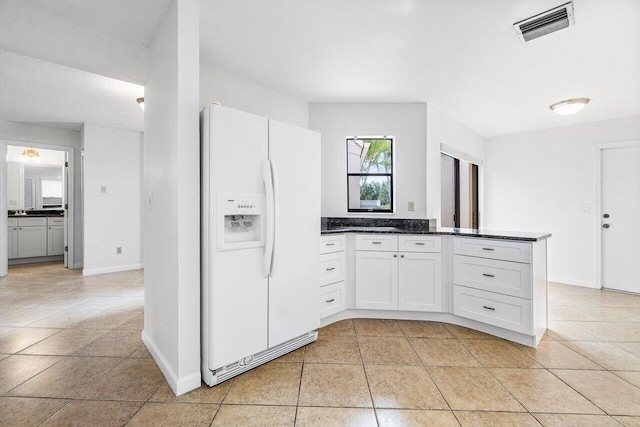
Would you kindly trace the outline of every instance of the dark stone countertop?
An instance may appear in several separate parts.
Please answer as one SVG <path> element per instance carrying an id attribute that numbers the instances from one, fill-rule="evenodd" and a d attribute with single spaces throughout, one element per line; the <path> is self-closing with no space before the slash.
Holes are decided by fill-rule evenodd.
<path id="1" fill-rule="evenodd" d="M 399 234 L 419 234 L 448 235 L 464 237 L 474 237 L 507 240 L 530 241 L 540 241 L 552 236 L 548 233 L 543 233 L 508 231 L 500 231 L 476 229 L 453 228 L 437 227 L 438 228 L 429 227 L 429 220 L 417 220 L 361 218 L 323 218 L 321 231 L 321 235 L 345 233 Z"/>
<path id="2" fill-rule="evenodd" d="M 31 211 L 26 211 L 26 215 L 16 214 L 17 211 L 8 211 L 8 218 L 16 218 L 39 217 L 55 217 L 64 216 L 64 210 L 33 210 Z"/>

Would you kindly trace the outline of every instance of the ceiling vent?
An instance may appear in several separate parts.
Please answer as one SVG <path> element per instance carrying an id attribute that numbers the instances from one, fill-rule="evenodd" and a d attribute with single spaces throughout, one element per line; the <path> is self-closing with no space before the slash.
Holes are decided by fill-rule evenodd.
<path id="1" fill-rule="evenodd" d="M 575 24 L 574 16 L 573 3 L 570 2 L 518 22 L 513 25 L 516 32 L 521 41 L 526 42 L 551 33 L 568 27 Z"/>

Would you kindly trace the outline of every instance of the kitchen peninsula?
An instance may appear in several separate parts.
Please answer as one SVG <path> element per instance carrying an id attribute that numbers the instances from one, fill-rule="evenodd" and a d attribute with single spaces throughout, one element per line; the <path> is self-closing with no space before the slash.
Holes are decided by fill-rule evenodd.
<path id="1" fill-rule="evenodd" d="M 347 318 L 370 318 L 420 320 L 450 323 L 467 327 L 535 348 L 547 329 L 547 268 L 546 239 L 552 235 L 543 233 L 511 232 L 432 227 L 435 222 L 429 220 L 358 218 L 323 218 L 321 234 L 321 322 L 323 326 Z"/>

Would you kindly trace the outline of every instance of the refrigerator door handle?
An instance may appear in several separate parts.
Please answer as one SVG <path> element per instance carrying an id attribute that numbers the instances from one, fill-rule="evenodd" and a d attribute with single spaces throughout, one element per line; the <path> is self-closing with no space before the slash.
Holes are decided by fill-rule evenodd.
<path id="1" fill-rule="evenodd" d="M 262 163 L 263 180 L 265 185 L 266 195 L 266 238 L 263 259 L 262 273 L 264 278 L 268 278 L 271 273 L 271 268 L 273 259 L 275 215 L 274 190 L 272 169 L 270 159 L 264 159 Z"/>
<path id="2" fill-rule="evenodd" d="M 277 253 L 275 249 L 278 241 L 279 235 L 279 188 L 279 184 L 278 173 L 277 169 L 276 164 L 273 160 L 270 160 L 273 186 L 273 244 L 271 266 L 270 273 L 270 277 L 274 277 Z"/>

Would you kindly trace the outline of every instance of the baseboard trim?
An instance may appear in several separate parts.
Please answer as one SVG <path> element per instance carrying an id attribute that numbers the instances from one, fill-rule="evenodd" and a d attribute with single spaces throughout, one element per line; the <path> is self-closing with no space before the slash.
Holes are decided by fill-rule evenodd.
<path id="1" fill-rule="evenodd" d="M 548 276 L 548 282 L 553 282 L 571 285 L 596 289 L 601 289 L 594 282 L 590 281 L 577 280 L 573 279 L 559 277 L 553 276 Z"/>
<path id="2" fill-rule="evenodd" d="M 150 337 L 149 337 L 143 329 L 141 336 L 142 340 L 145 345 L 163 374 L 168 384 L 176 396 L 183 394 L 200 387 L 201 383 L 201 375 L 200 371 L 188 375 L 179 379 L 166 359 Z"/>
<path id="3" fill-rule="evenodd" d="M 142 269 L 144 264 L 134 264 L 121 266 L 98 268 L 90 269 L 83 268 L 83 276 L 97 275 L 100 274 L 110 273 Z"/>

